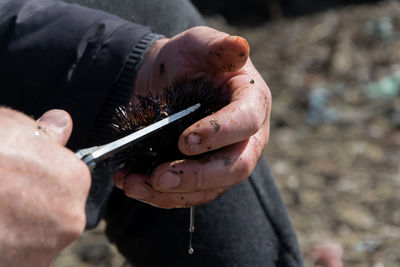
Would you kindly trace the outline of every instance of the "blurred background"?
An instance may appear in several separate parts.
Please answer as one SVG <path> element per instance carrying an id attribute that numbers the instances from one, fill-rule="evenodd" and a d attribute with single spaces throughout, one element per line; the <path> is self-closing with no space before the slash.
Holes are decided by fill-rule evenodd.
<path id="1" fill-rule="evenodd" d="M 400 158 L 400 41 L 400 2 L 395 0 L 377 1 L 309 0 L 228 0 L 210 1 L 194 0 L 210 26 L 229 33 L 245 37 L 250 44 L 252 61 L 269 85 L 273 95 L 272 122 L 270 142 L 265 151 L 272 172 L 281 190 L 297 233 L 307 266 L 315 266 L 315 250 L 325 243 L 343 249 L 343 266 L 364 267 L 400 266 L 400 193 L 400 175 L 398 162 Z M 102 234 L 103 223 L 97 229 L 89 232 L 62 253 L 53 266 L 129 266 Z"/>

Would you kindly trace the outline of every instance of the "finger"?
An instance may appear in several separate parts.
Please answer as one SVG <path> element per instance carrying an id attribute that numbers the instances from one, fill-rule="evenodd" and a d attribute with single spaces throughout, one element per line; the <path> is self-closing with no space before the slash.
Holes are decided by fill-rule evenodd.
<path id="1" fill-rule="evenodd" d="M 207 190 L 230 186 L 238 183 L 248 178 L 258 161 L 261 155 L 266 142 L 268 138 L 269 127 L 265 127 L 257 133 L 247 140 L 240 142 L 208 155 L 199 160 L 181 160 L 163 164 L 156 168 L 151 176 L 151 184 L 156 190 L 166 192 L 194 192 L 198 190 Z"/>
<path id="2" fill-rule="evenodd" d="M 230 187 L 186 193 L 166 193 L 160 192 L 152 188 L 152 186 L 147 182 L 149 178 L 147 176 L 139 174 L 133 174 L 125 177 L 124 182 L 122 188 L 126 195 L 130 197 L 152 205 L 157 207 L 164 208 L 177 208 L 194 206 L 203 204 L 213 200 L 214 199 L 227 191 Z"/>
<path id="3" fill-rule="evenodd" d="M 130 174 L 131 174 L 131 171 L 128 169 L 122 169 L 117 171 L 116 171 L 113 176 L 113 179 L 115 186 L 121 189 L 123 189 L 123 186 L 125 178 Z"/>
<path id="4" fill-rule="evenodd" d="M 50 137 L 58 143 L 62 145 L 66 144 L 71 134 L 72 130 L 73 124 L 72 120 L 70 116 L 66 111 L 57 109 L 53 109 L 44 113 L 38 121 L 39 125 L 46 133 L 50 135 Z"/>
<path id="5" fill-rule="evenodd" d="M 225 72 L 234 72 L 242 68 L 245 64 L 247 60 L 249 53 L 249 46 L 246 40 L 239 36 L 227 36 L 223 38 L 218 38 L 206 45 L 205 52 L 205 58 L 209 64 L 214 68 L 216 73 Z"/>
<path id="6" fill-rule="evenodd" d="M 229 36 L 228 34 L 203 26 L 192 28 L 170 39 L 161 39 L 155 42 L 146 56 L 144 62 L 139 70 L 138 77 L 135 82 L 135 93 L 144 95 L 150 91 L 156 94 L 161 92 L 165 85 L 171 85 L 177 80 L 184 78 L 197 79 L 202 79 L 206 80 L 216 74 L 232 75 L 232 72 L 239 70 L 246 64 L 249 54 L 249 46 L 247 42 L 244 38 L 237 36 Z M 225 76 L 218 79 L 225 80 Z M 211 79 L 217 84 L 216 79 Z"/>
<path id="7" fill-rule="evenodd" d="M 249 55 L 250 48 L 247 41 L 243 38 L 239 36 L 231 36 L 227 34 L 208 27 L 200 26 L 188 30 L 172 39 L 171 45 L 174 45 L 181 55 L 185 57 L 196 71 L 203 71 L 207 73 L 212 73 L 233 72 L 242 68 L 245 64 Z"/>
<path id="8" fill-rule="evenodd" d="M 263 80 L 258 78 L 256 82 L 250 76 L 244 75 L 233 77 L 228 83 L 228 86 L 234 88 L 240 88 L 233 92 L 231 103 L 223 108 L 219 111 L 197 122 L 184 131 L 181 135 L 178 142 L 178 146 L 181 152 L 187 155 L 194 155 L 217 149 L 247 139 L 258 131 L 265 123 L 269 123 L 269 118 L 271 102 L 271 97 L 267 86 Z"/>

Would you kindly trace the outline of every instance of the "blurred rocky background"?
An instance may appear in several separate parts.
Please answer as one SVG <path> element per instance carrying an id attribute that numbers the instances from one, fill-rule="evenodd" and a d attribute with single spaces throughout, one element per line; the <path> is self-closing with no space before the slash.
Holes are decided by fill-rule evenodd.
<path id="1" fill-rule="evenodd" d="M 269 85 L 273 95 L 272 124 L 270 142 L 265 152 L 273 174 L 281 190 L 297 232 L 307 265 L 314 266 L 316 249 L 325 244 L 341 247 L 344 266 L 365 267 L 400 266 L 400 174 L 399 170 L 400 144 L 400 7 L 399 1 L 281 0 L 260 1 L 256 0 L 204 1 L 195 1 L 207 16 L 207 22 L 211 26 L 229 33 L 245 37 L 250 43 L 252 60 Z M 58 267 L 75 266 L 129 266 L 102 234 L 103 224 L 98 229 L 89 232 L 60 255 L 54 265 Z"/>

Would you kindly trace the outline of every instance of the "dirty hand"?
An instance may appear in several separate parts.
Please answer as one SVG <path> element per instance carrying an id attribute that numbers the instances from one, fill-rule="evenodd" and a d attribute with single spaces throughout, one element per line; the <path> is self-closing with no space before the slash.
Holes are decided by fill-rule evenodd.
<path id="1" fill-rule="evenodd" d="M 179 139 L 179 148 L 185 155 L 195 155 L 210 151 L 203 160 L 186 159 L 162 164 L 155 169 L 150 177 L 140 174 L 131 174 L 127 171 L 119 171 L 114 176 L 115 185 L 124 190 L 128 196 L 153 205 L 164 208 L 184 207 L 203 204 L 214 199 L 234 185 L 248 178 L 260 157 L 269 135 L 269 119 L 271 104 L 271 95 L 268 87 L 249 59 L 249 47 L 247 41 L 240 37 L 229 35 L 207 27 L 195 27 L 175 36 L 171 39 L 160 39 L 153 44 L 145 58 L 137 76 L 134 93 L 145 95 L 151 92 L 156 93 L 172 83 L 185 77 L 192 80 L 199 79 L 212 83 L 217 88 L 221 88 L 229 94 L 229 104 L 217 112 L 197 122 L 183 132 Z"/>
<path id="2" fill-rule="evenodd" d="M 71 118 L 66 112 L 59 110 L 53 110 L 46 112 L 38 122 L 19 112 L 6 108 L 0 108 L 0 164 L 0 266 L 49 266 L 57 253 L 76 239 L 83 232 L 85 225 L 85 204 L 90 184 L 90 174 L 86 165 L 76 158 L 72 152 L 63 147 L 71 134 L 72 126 Z"/>

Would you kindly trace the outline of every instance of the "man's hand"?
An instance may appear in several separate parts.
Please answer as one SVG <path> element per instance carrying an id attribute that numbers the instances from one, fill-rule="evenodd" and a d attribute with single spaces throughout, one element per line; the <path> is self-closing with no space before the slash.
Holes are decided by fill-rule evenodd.
<path id="1" fill-rule="evenodd" d="M 120 171 L 115 174 L 114 179 L 116 186 L 123 189 L 128 196 L 162 208 L 184 207 L 206 203 L 228 190 L 231 186 L 248 178 L 260 157 L 269 135 L 271 95 L 268 87 L 249 59 L 249 47 L 247 41 L 241 37 L 233 36 L 205 27 L 196 27 L 182 33 L 170 39 L 163 39 L 156 41 L 146 56 L 137 76 L 134 93 L 145 95 L 150 92 L 159 93 L 162 89 L 176 81 L 184 78 L 193 79 L 201 79 L 229 92 L 230 103 L 219 111 L 197 122 L 183 132 L 179 140 L 179 148 L 185 155 L 195 155 L 214 150 L 201 160 L 180 160 L 162 164 L 155 169 L 150 177 L 140 174 L 129 174 L 129 171 Z"/>
<path id="2" fill-rule="evenodd" d="M 58 252 L 77 238 L 84 231 L 85 221 L 85 204 L 90 184 L 90 174 L 85 164 L 76 158 L 72 152 L 63 147 L 69 138 L 72 128 L 72 120 L 66 112 L 59 110 L 53 110 L 45 113 L 38 123 L 18 112 L 5 108 L 0 108 L 0 238 L 0 266 L 49 266 Z"/>

